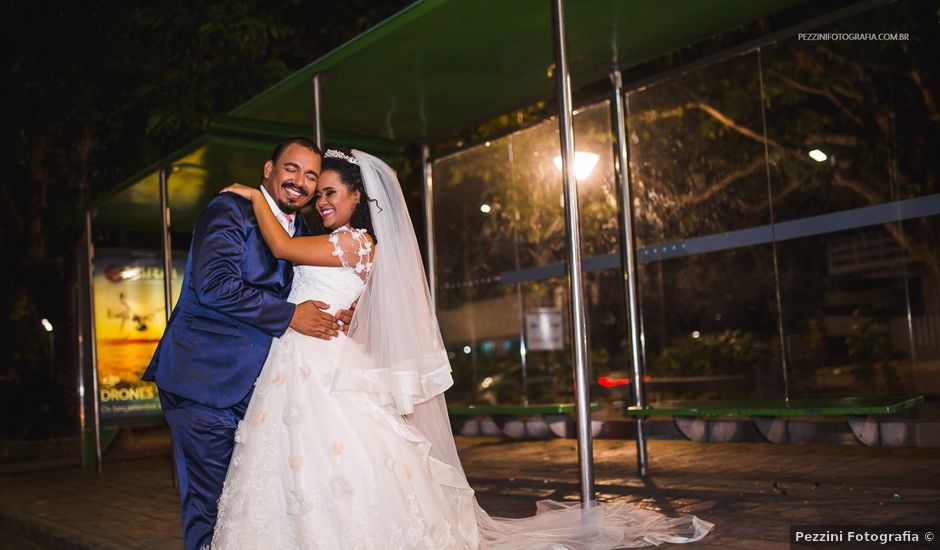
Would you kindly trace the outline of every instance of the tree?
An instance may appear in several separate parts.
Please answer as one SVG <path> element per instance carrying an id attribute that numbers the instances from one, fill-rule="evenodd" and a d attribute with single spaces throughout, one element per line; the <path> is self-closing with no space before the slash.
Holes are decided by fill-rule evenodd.
<path id="1" fill-rule="evenodd" d="M 80 243 L 82 215 L 90 200 L 155 160 L 199 135 L 214 116 L 225 112 L 408 4 L 405 0 L 386 2 L 355 0 L 328 5 L 296 0 L 249 0 L 176 2 L 165 0 L 133 5 L 116 1 L 53 4 L 18 0 L 4 1 L 5 75 L 4 131 L 0 139 L 0 217 L 0 253 L 6 262 L 0 287 L 0 308 L 11 313 L 0 321 L 0 344 L 21 368 L 38 369 L 38 363 L 50 361 L 47 340 L 38 320 L 46 316 L 58 332 L 68 335 L 73 316 L 71 294 L 75 248 Z M 58 338 L 57 363 L 70 366 L 75 362 L 67 359 L 74 347 L 69 338 Z M 71 385 L 75 376 L 60 368 L 63 385 Z"/>

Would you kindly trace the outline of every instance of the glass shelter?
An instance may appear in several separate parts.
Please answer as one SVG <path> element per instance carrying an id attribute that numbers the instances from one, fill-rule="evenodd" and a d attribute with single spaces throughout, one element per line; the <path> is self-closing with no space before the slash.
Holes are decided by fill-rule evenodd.
<path id="1" fill-rule="evenodd" d="M 527 406 L 576 402 L 580 421 L 588 418 L 591 400 L 607 414 L 621 415 L 624 408 L 679 399 L 789 399 L 940 392 L 940 250 L 936 242 L 940 212 L 936 148 L 939 115 L 916 78 L 887 67 L 918 66 L 917 51 L 902 40 L 825 42 L 800 39 L 803 31 L 916 28 L 920 6 L 914 1 L 879 6 L 847 2 L 827 11 L 797 1 L 601 2 L 522 2 L 425 0 L 416 3 L 212 123 L 207 135 L 165 159 L 98 203 L 88 225 L 94 272 L 88 283 L 97 334 L 86 354 L 95 373 L 94 412 L 107 422 L 104 395 L 136 396 L 146 412 L 146 392 L 108 356 L 117 345 L 123 361 L 137 365 L 159 338 L 198 211 L 218 189 L 234 181 L 253 183 L 276 140 L 312 133 L 329 145 L 364 149 L 401 166 L 417 164 L 425 203 L 410 205 L 417 227 L 426 227 L 429 281 L 457 385 L 447 394 L 451 406 Z M 540 105 L 538 120 L 524 124 L 492 122 L 533 104 Z M 708 39 L 733 45 L 683 63 L 675 61 Z M 148 280 L 155 294 L 145 300 L 117 286 Z M 579 443 L 590 445 L 582 422 Z"/>

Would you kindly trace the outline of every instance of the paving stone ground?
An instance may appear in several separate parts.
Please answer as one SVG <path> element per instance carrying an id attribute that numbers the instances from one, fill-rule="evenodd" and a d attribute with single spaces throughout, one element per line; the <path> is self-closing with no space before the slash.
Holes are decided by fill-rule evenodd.
<path id="1" fill-rule="evenodd" d="M 595 440 L 597 490 L 601 500 L 627 501 L 672 515 L 693 513 L 717 526 L 703 542 L 689 546 L 700 549 L 787 549 L 790 524 L 936 524 L 940 518 L 940 448 L 869 448 L 857 446 L 780 445 L 743 443 L 704 444 L 682 441 L 649 441 L 651 475 L 646 481 L 635 476 L 635 442 L 620 440 Z M 169 458 L 149 458 L 108 462 L 101 477 L 92 470 L 66 467 L 0 475 L 0 548 L 129 549 L 181 549 L 178 496 L 171 483 Z M 576 499 L 579 494 L 577 456 L 574 440 L 516 441 L 494 438 L 459 438 L 458 443 L 463 463 L 483 507 L 496 516 L 517 517 L 532 514 L 535 502 L 541 498 Z"/>

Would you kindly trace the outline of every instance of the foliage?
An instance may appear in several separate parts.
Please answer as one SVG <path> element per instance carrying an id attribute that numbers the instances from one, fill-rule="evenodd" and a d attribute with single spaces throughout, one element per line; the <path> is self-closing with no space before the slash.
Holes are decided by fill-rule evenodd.
<path id="1" fill-rule="evenodd" d="M 118 1 L 55 3 L 8 0 L 4 2 L 5 74 L 4 130 L 0 140 L 0 249 L 5 265 L 0 287 L 0 309 L 16 313 L 0 319 L 0 347 L 7 351 L 2 369 L 37 370 L 50 361 L 72 368 L 74 344 L 71 335 L 76 248 L 82 236 L 83 213 L 90 200 L 202 132 L 214 116 L 222 114 L 406 5 L 406 0 L 386 2 L 355 0 L 330 4 L 297 0 L 198 0 L 183 3 L 170 0 L 136 3 Z M 39 320 L 48 317 L 60 337 L 53 355 Z M 62 368 L 61 384 L 74 385 L 74 376 Z"/>
<path id="2" fill-rule="evenodd" d="M 885 311 L 856 309 L 853 313 L 853 321 L 850 335 L 846 338 L 849 354 L 855 363 L 854 375 L 856 382 L 871 391 L 877 384 L 877 373 L 876 368 L 880 368 L 885 388 L 893 394 L 899 394 L 904 391 L 892 362 L 895 351 L 888 325 L 888 316 Z"/>
<path id="3" fill-rule="evenodd" d="M 753 333 L 736 329 L 716 333 L 702 334 L 697 338 L 687 337 L 678 339 L 670 346 L 662 350 L 658 356 L 650 358 L 649 373 L 655 376 L 686 376 L 740 374 L 750 373 L 759 368 L 770 363 L 772 358 L 770 351 L 760 336 Z"/>

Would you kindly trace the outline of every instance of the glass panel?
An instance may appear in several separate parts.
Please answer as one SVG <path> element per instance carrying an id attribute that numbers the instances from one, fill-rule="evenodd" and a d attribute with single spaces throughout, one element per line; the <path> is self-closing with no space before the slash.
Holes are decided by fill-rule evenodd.
<path id="1" fill-rule="evenodd" d="M 822 32 L 898 32 L 908 32 L 909 40 L 817 41 L 786 40 L 762 51 L 774 209 L 778 220 L 790 223 L 808 236 L 778 243 L 785 333 L 794 390 L 798 396 L 922 393 L 940 389 L 929 372 L 940 356 L 936 343 L 940 335 L 938 293 L 940 247 L 936 243 L 938 202 L 938 160 L 927 151 L 937 150 L 938 113 L 924 94 L 927 89 L 917 73 L 936 50 L 923 39 L 935 31 L 924 3 L 898 1 L 818 30 Z M 839 232 L 829 228 L 840 219 Z"/>
<path id="2" fill-rule="evenodd" d="M 557 120 L 548 121 L 435 162 L 435 227 L 440 297 L 438 307 L 443 333 L 459 381 L 448 397 L 453 402 L 498 403 L 561 402 L 573 399 L 568 329 L 567 278 L 563 276 L 566 241 Z M 605 102 L 581 110 L 575 117 L 576 141 L 581 177 L 579 183 L 584 253 L 594 255 L 617 252 L 617 221 L 608 106 Z M 622 370 L 624 358 L 623 286 L 617 268 L 604 274 L 590 274 L 584 279 L 596 375 L 606 375 L 615 364 Z M 540 271 L 519 276 L 518 269 L 546 268 Z"/>
<path id="3" fill-rule="evenodd" d="M 560 154 L 557 120 L 549 120 L 509 136 L 511 156 L 511 179 L 513 183 L 513 204 L 514 216 L 511 221 L 519 242 L 519 265 L 523 267 L 544 266 L 565 262 L 565 227 L 561 173 L 554 162 Z"/>
<path id="4" fill-rule="evenodd" d="M 434 165 L 434 225 L 438 280 L 437 307 L 443 337 L 454 369 L 455 387 L 447 395 L 452 404 L 495 402 L 497 389 L 507 377 L 511 378 L 519 363 L 521 319 L 518 298 L 513 288 L 499 283 L 499 273 L 517 266 L 513 222 L 517 215 L 513 206 L 509 138 L 503 138 L 436 161 Z"/>
<path id="5" fill-rule="evenodd" d="M 647 359 L 647 393 L 651 404 L 663 399 L 744 398 L 783 398 L 784 392 L 772 268 L 772 249 L 770 244 L 642 264 L 640 278 Z"/>
<path id="6" fill-rule="evenodd" d="M 159 203 L 159 178 L 155 174 L 102 204 L 93 224 L 95 238 L 94 319 L 96 334 L 100 412 L 103 424 L 125 424 L 129 422 L 162 422 L 155 383 L 140 381 L 166 325 L 161 217 Z M 174 258 L 174 272 L 173 298 L 178 297 L 185 257 L 177 254 Z"/>
<path id="7" fill-rule="evenodd" d="M 782 398 L 785 393 L 780 347 L 773 246 L 747 233 L 726 233 L 768 224 L 771 220 L 762 127 L 758 54 L 749 53 L 628 94 L 631 175 L 636 201 L 637 237 L 639 245 L 641 299 L 649 381 L 647 386 L 650 403 L 665 399 L 737 397 Z"/>
<path id="8" fill-rule="evenodd" d="M 609 102 L 605 101 L 586 108 L 576 113 L 574 119 L 576 153 L 575 168 L 578 184 L 581 228 L 582 250 L 584 257 L 615 253 L 619 254 L 619 238 L 617 192 L 613 157 L 611 119 Z"/>
<path id="9" fill-rule="evenodd" d="M 631 175 L 635 197 L 639 205 L 636 212 L 638 227 L 637 235 L 640 247 L 768 224 L 770 220 L 764 146 L 761 140 L 762 127 L 757 54 L 750 53 L 628 94 Z"/>

